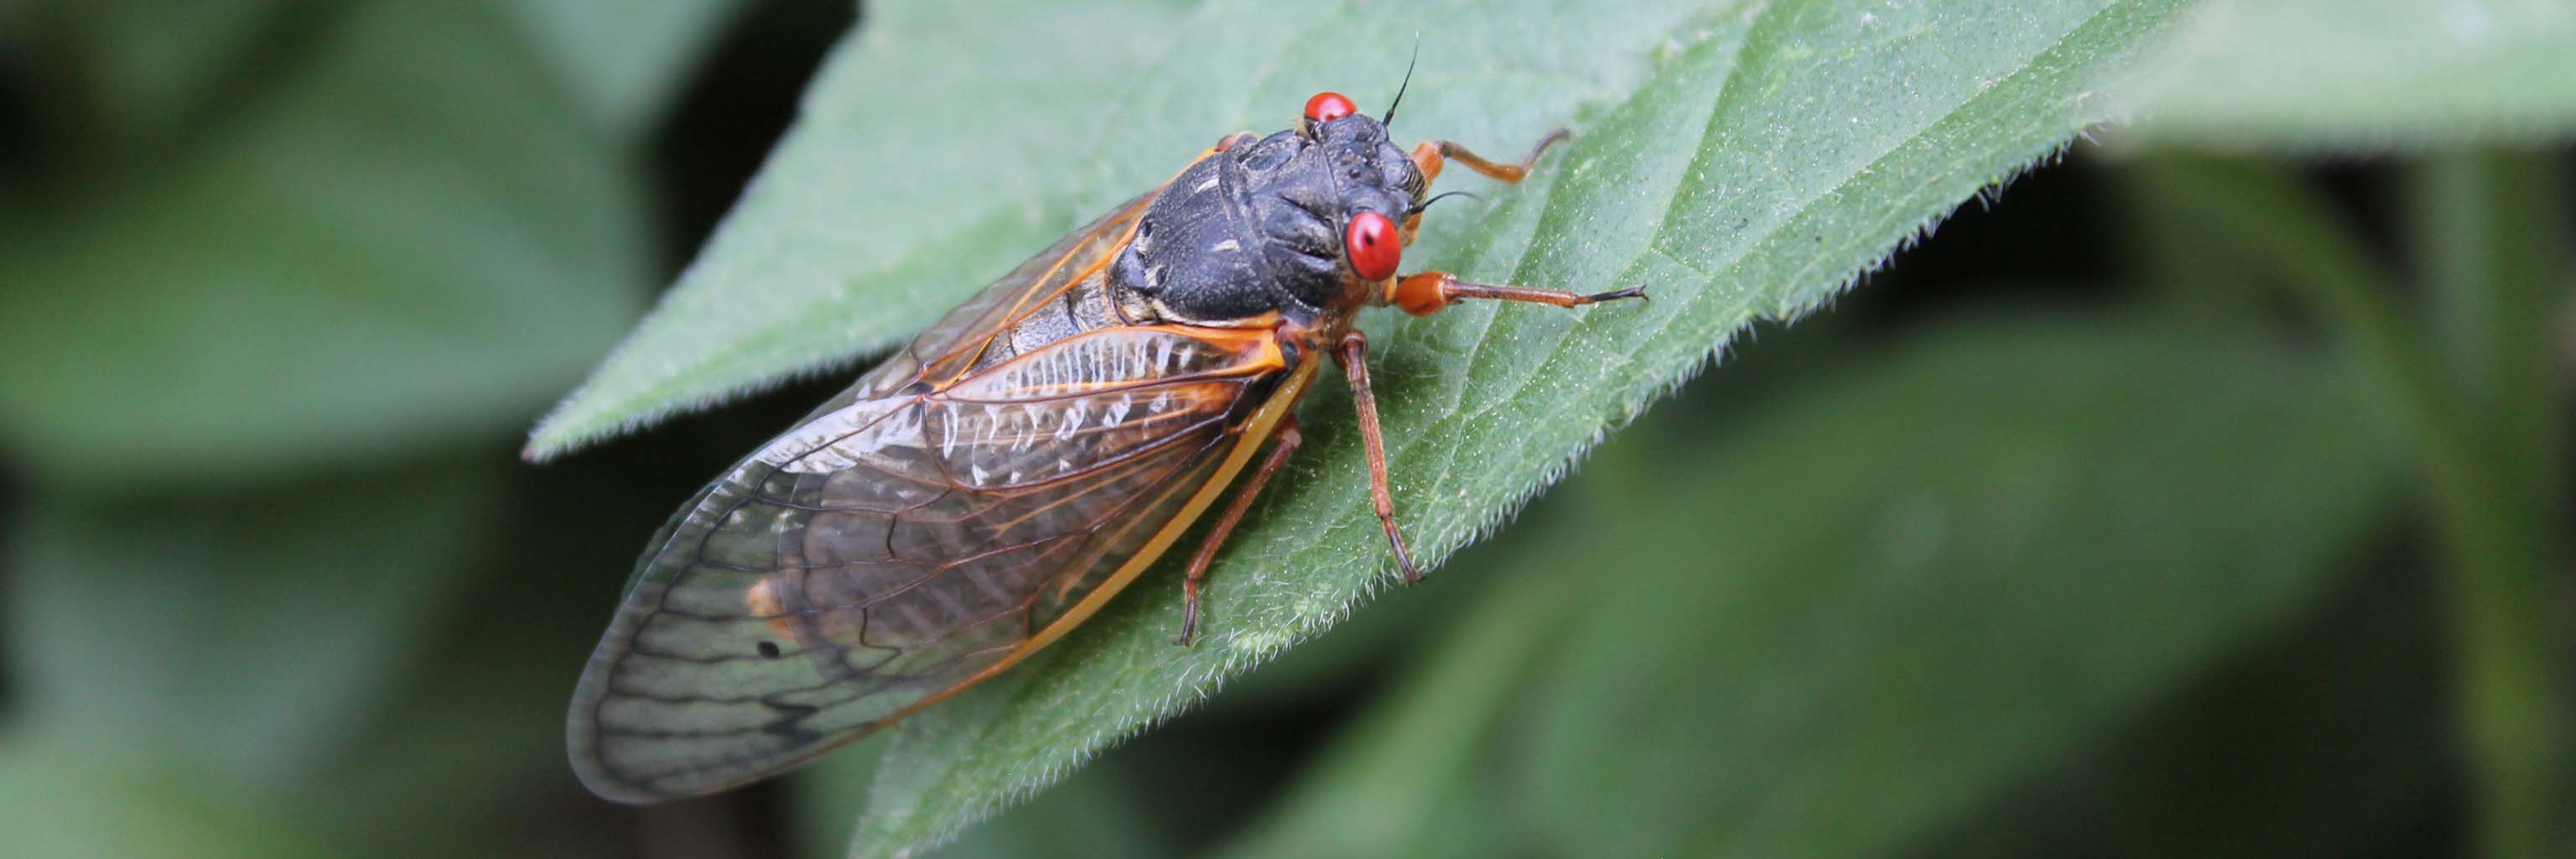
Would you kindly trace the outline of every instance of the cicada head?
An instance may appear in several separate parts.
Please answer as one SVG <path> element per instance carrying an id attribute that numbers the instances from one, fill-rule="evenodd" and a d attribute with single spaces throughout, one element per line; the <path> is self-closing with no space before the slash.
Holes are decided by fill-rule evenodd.
<path id="1" fill-rule="evenodd" d="M 1173 179 L 1141 220 L 1134 239 L 1112 264 L 1110 276 L 1159 318 L 1218 326 L 1275 312 L 1297 317 L 1353 307 L 1396 271 L 1409 230 L 1404 228 L 1423 200 L 1428 181 L 1413 159 L 1391 142 L 1382 120 L 1358 112 L 1346 96 L 1327 92 L 1310 99 L 1298 126 L 1206 157 Z"/>
<path id="2" fill-rule="evenodd" d="M 1381 282 L 1395 274 L 1408 231 L 1398 229 L 1421 205 L 1429 183 L 1413 159 L 1391 141 L 1383 121 L 1358 112 L 1346 96 L 1324 91 L 1309 100 L 1301 130 L 1315 141 L 1323 168 L 1328 173 L 1340 207 L 1340 250 L 1345 269 L 1363 282 Z"/>

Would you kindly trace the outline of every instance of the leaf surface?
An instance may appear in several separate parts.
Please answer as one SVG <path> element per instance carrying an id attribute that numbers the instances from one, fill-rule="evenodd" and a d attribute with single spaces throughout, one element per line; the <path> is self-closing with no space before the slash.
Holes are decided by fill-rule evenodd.
<path id="1" fill-rule="evenodd" d="M 1560 125 L 1579 132 L 1525 186 L 1509 190 L 1462 175 L 1445 180 L 1494 200 L 1435 212 L 1409 262 L 1483 280 L 1581 288 L 1647 285 L 1656 301 L 1582 310 L 1471 305 L 1426 320 L 1370 320 L 1399 509 L 1416 550 L 1434 561 L 1500 521 L 1612 428 L 1695 371 L 1749 323 L 1812 311 L 1962 201 L 2053 152 L 2105 114 L 2097 96 L 2182 2 L 1879 4 L 1851 2 L 1639 3 L 1608 11 L 1532 1 L 1300 9 L 1239 0 L 1184 7 L 1160 3 L 881 5 L 819 75 L 798 123 L 700 257 L 627 344 L 534 432 L 536 456 L 888 346 L 1079 221 L 1157 181 L 1225 131 L 1282 128 L 1315 90 L 1391 91 L 1418 29 L 1426 52 L 1396 130 L 1508 153 Z M 1180 597 L 1156 576 L 1031 663 L 898 729 L 857 840 L 862 855 L 887 855 L 937 839 L 1058 777 L 1110 742 L 1172 712 L 1350 611 L 1386 572 L 1346 401 L 1326 394 L 1306 408 L 1309 445 L 1214 570 L 1207 638 L 1190 650 L 1169 646 Z"/>

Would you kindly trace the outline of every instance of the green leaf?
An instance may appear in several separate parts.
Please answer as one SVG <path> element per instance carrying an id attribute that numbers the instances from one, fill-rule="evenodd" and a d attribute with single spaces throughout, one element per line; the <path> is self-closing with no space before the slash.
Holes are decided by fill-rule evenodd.
<path id="1" fill-rule="evenodd" d="M 689 69 L 742 4 L 739 0 L 620 0 L 510 0 L 499 7 L 535 41 L 548 48 L 543 58 L 574 91 L 578 100 L 604 127 L 625 135 L 639 132 L 656 120 Z"/>
<path id="2" fill-rule="evenodd" d="M 860 745 L 830 756 L 789 776 L 790 842 L 794 849 L 791 855 L 821 859 L 840 855 L 851 833 L 851 810 L 865 802 L 869 784 L 875 779 L 881 745 Z"/>
<path id="3" fill-rule="evenodd" d="M 938 855 L 957 857 L 1041 856 L 1069 859 L 1152 859 L 1189 854 L 1175 849 L 1165 830 L 1177 827 L 1169 807 L 1156 799 L 1170 785 L 1164 771 L 1150 770 L 1129 759 L 1102 762 L 1073 776 L 1074 782 L 1038 797 L 1002 817 L 967 832 L 941 849 Z M 851 834 L 851 810 L 864 802 L 876 772 L 874 747 L 836 756 L 795 775 L 795 808 L 799 834 L 797 855 L 821 858 L 842 855 Z M 1183 766 L 1205 762 L 1175 761 Z"/>
<path id="4" fill-rule="evenodd" d="M 2203 4 L 2116 98 L 2140 117 L 2133 134 L 2147 142 L 2305 153 L 2428 149 L 2482 142 L 2546 143 L 2576 132 L 2576 10 L 2562 0 L 2482 0 L 2438 3 L 2419 0 L 2229 0 Z"/>
<path id="5" fill-rule="evenodd" d="M 1569 313 L 1540 308 L 1465 307 L 1426 321 L 1373 320 L 1400 513 L 1424 557 L 1437 559 L 1498 522 L 1597 439 L 1696 368 L 1748 322 L 1812 310 L 1961 201 L 2054 150 L 2102 115 L 2091 97 L 2168 18 L 2179 2 L 2076 2 L 2034 12 L 2001 1 L 1894 10 L 1858 3 L 1677 3 L 1602 10 L 1536 2 L 1327 9 L 1282 18 L 1276 5 L 1239 0 L 1179 12 L 1137 3 L 873 6 L 871 25 L 834 57 L 807 98 L 804 116 L 710 246 L 639 332 L 534 435 L 537 454 L 890 343 L 1085 215 L 1152 184 L 1223 131 L 1284 126 L 1308 92 L 1392 84 L 1418 28 L 1427 52 L 1399 129 L 1508 152 L 1563 123 L 1579 133 L 1521 190 L 1453 177 L 1498 202 L 1439 213 L 1416 248 L 1415 262 L 1484 279 L 1557 286 L 1649 285 L 1657 301 Z M 933 840 L 1055 779 L 1092 754 L 1349 612 L 1384 571 L 1346 402 L 1325 395 L 1306 416 L 1310 445 L 1215 571 L 1208 636 L 1194 649 L 1170 647 L 1179 595 L 1152 580 L 1022 670 L 913 720 L 897 734 L 859 841 L 872 854 Z"/>
<path id="6" fill-rule="evenodd" d="M 7 627 L 24 717 L 54 733 L 92 739 L 153 762 L 158 770 L 199 772 L 241 793 L 290 797 L 349 750 L 361 719 L 388 700 L 398 678 L 387 674 L 424 650 L 437 613 L 448 608 L 491 506 L 492 472 L 452 467 L 344 480 L 314 488 L 173 498 L 94 500 L 43 492 L 27 499 L 12 555 Z"/>
<path id="7" fill-rule="evenodd" d="M 372 3 L 324 18 L 313 49 L 244 115 L 209 131 L 205 146 L 56 199 L 0 200 L 0 239 L 13 253 L 0 279 L 0 440 L 44 481 L 69 484 L 203 482 L 383 456 L 519 423 L 609 345 L 637 302 L 650 260 L 640 202 L 616 147 L 559 104 L 546 77 L 493 15 L 411 3 Z"/>
<path id="8" fill-rule="evenodd" d="M 1508 591 L 1431 654 L 1389 708 L 1337 746 L 1237 856 L 1488 855 L 1462 832 L 1490 832 L 1532 855 L 1870 855 L 1901 851 L 2074 752 L 2200 670 L 2315 602 L 2345 554 L 2395 499 L 2403 466 L 2394 439 L 2374 434 L 2347 381 L 2206 329 L 2105 326 L 2096 317 L 2044 316 L 1950 333 L 1870 357 L 1865 369 L 1756 413 L 1721 444 L 1609 448 L 1598 465 L 1641 478 L 1620 497 L 1589 496 L 1572 531 L 1625 550 L 1612 565 L 1539 549 L 1512 570 Z M 1707 435 L 1688 421 L 1649 421 L 1635 434 L 1678 442 Z M 1630 450 L 1680 457 L 1635 463 Z"/>
<path id="9" fill-rule="evenodd" d="M 1415 671 L 1353 734 L 1336 743 L 1235 853 L 1256 856 L 1468 856 L 1506 853 L 1517 834 L 1500 808 L 1461 827 L 1453 809 L 1463 805 L 1493 804 L 1478 764 L 1489 758 L 1498 724 L 1512 718 L 1514 698 L 1526 690 L 1534 666 L 1543 663 L 1557 636 L 1605 582 L 1563 572 L 1586 565 L 1577 548 L 1599 545 L 1579 538 L 1556 544 L 1515 533 L 1508 538 L 1533 550 L 1520 561 L 1479 569 L 1477 575 L 1505 578 L 1434 647 L 1405 652 Z M 1659 499 L 1602 499 L 1576 484 L 1565 494 L 1593 504 L 1651 503 Z M 1570 536 L 1608 516 L 1591 516 L 1576 526 L 1543 532 Z"/>

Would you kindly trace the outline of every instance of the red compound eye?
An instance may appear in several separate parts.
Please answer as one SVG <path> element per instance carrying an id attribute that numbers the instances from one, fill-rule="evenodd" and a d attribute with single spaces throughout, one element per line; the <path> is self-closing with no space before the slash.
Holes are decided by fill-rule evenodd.
<path id="1" fill-rule="evenodd" d="M 1382 281 L 1394 275 L 1399 265 L 1402 248 L 1397 228 L 1389 218 L 1375 211 L 1360 211 L 1351 218 L 1345 234 L 1346 256 L 1354 272 L 1367 281 Z"/>
<path id="2" fill-rule="evenodd" d="M 1308 120 L 1319 123 L 1328 122 L 1356 113 L 1356 107 L 1350 99 L 1337 92 L 1325 91 L 1312 96 L 1305 106 L 1304 115 Z"/>

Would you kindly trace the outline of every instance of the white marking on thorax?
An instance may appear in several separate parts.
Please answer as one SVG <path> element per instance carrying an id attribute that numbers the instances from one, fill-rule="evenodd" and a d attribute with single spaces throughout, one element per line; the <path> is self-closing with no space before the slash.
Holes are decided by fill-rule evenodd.
<path id="1" fill-rule="evenodd" d="M 1231 252 L 1240 250 L 1240 245 L 1238 240 L 1229 238 L 1210 247 L 1210 252 Z"/>

